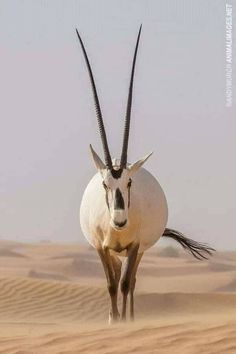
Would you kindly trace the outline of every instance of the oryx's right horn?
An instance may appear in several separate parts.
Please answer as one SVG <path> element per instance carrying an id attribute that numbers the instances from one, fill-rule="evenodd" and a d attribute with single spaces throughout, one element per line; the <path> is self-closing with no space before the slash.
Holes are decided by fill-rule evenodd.
<path id="1" fill-rule="evenodd" d="M 100 106 L 96 88 L 94 79 L 92 71 L 86 51 L 82 40 L 77 29 L 76 28 L 76 32 L 81 45 L 84 56 L 86 63 L 89 75 L 92 88 L 95 105 L 96 113 L 99 129 L 100 134 L 102 142 L 106 167 L 111 170 L 112 168 L 112 162 L 111 157 L 108 146 L 103 120 Z"/>

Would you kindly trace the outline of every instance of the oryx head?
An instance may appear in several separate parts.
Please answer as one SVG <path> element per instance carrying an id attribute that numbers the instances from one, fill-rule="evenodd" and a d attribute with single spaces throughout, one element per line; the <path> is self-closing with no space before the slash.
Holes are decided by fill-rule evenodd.
<path id="1" fill-rule="evenodd" d="M 126 113 L 121 158 L 113 163 L 111 157 L 109 150 L 101 111 L 94 79 L 92 71 L 86 51 L 82 40 L 76 28 L 76 30 L 82 49 L 85 59 L 89 75 L 93 93 L 98 124 L 103 147 L 105 164 L 93 149 L 90 144 L 90 147 L 95 164 L 102 177 L 101 182 L 104 189 L 104 197 L 110 213 L 111 219 L 110 223 L 113 228 L 120 230 L 128 226 L 128 213 L 129 209 L 132 204 L 130 193 L 132 186 L 132 176 L 144 163 L 148 159 L 151 154 L 150 154 L 131 165 L 127 165 L 127 158 L 130 122 L 132 102 L 133 83 L 136 59 L 142 25 L 140 27 L 135 48 L 132 66 Z"/>

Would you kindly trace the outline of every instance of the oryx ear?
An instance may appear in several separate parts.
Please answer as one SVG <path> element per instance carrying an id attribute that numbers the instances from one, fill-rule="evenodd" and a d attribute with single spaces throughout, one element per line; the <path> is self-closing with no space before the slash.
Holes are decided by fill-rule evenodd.
<path id="1" fill-rule="evenodd" d="M 90 148 L 94 162 L 97 169 L 97 170 L 101 171 L 102 169 L 106 169 L 106 166 L 95 151 L 94 150 L 92 147 L 91 143 L 90 146 Z"/>
<path id="2" fill-rule="evenodd" d="M 133 175 L 147 160 L 152 154 L 154 152 L 152 152 L 150 153 L 144 157 L 144 158 L 137 161 L 133 164 L 130 167 L 129 165 L 130 174 Z"/>

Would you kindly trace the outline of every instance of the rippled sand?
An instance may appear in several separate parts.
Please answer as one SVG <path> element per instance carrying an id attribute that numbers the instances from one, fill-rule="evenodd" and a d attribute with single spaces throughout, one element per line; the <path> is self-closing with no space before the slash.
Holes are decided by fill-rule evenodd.
<path id="1" fill-rule="evenodd" d="M 136 322 L 111 326 L 107 325 L 109 303 L 103 270 L 95 251 L 84 246 L 72 245 L 58 245 L 47 243 L 34 245 L 0 241 L 0 354 L 73 353 L 191 353 L 236 353 L 236 252 L 219 253 L 210 261 L 199 262 L 181 252 L 175 257 L 168 257 L 169 253 L 155 248 L 144 256 L 139 271 L 135 298 L 136 308 Z"/>

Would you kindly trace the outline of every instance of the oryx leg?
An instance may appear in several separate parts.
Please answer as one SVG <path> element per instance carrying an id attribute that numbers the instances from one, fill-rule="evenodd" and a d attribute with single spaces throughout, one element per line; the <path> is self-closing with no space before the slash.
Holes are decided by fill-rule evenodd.
<path id="1" fill-rule="evenodd" d="M 112 263 L 115 275 L 115 279 L 117 287 L 118 290 L 118 288 L 121 275 L 121 270 L 122 264 L 121 260 L 116 256 L 114 255 L 111 256 L 112 260 Z"/>
<path id="2" fill-rule="evenodd" d="M 115 266 L 114 267 L 115 262 L 110 254 L 110 252 L 108 248 L 100 248 L 97 250 L 103 265 L 105 273 L 107 280 L 107 287 L 110 295 L 111 303 L 111 308 L 109 318 L 109 323 L 114 322 L 115 322 L 120 318 L 117 305 L 117 300 L 118 284 L 117 279 L 118 275 L 117 269 L 118 269 L 117 265 Z"/>
<path id="3" fill-rule="evenodd" d="M 131 244 L 127 250 L 127 261 L 125 267 L 124 273 L 121 282 L 121 291 L 123 295 L 122 314 L 122 320 L 126 321 L 126 311 L 127 297 L 130 290 L 131 280 L 132 273 L 136 263 L 138 252 L 139 244 Z"/>
<path id="4" fill-rule="evenodd" d="M 121 275 L 121 270 L 122 264 L 121 260 L 117 257 L 113 255 L 111 256 L 113 268 L 115 277 L 116 287 L 115 302 L 117 303 L 119 283 Z M 110 311 L 109 319 L 109 323 L 113 322 L 112 321 L 112 315 Z M 118 312 L 118 320 L 120 316 Z"/>
<path id="5" fill-rule="evenodd" d="M 143 255 L 143 253 L 139 253 L 137 256 L 135 265 L 131 276 L 130 291 L 130 319 L 133 320 L 134 320 L 134 292 L 136 281 L 136 275 L 139 264 Z"/>

